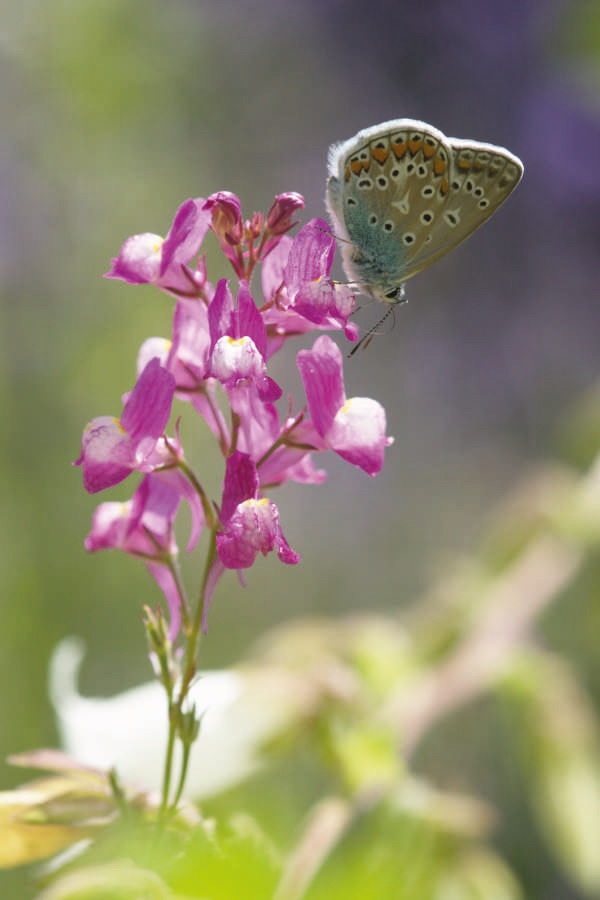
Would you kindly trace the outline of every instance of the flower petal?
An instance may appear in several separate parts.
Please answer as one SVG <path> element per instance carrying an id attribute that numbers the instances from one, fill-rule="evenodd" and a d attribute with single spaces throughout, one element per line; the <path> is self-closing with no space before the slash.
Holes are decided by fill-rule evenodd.
<path id="1" fill-rule="evenodd" d="M 323 436 L 327 433 L 337 412 L 343 405 L 346 400 L 343 381 L 343 363 L 341 351 L 328 336 L 324 335 L 316 339 L 312 350 L 301 350 L 297 356 L 297 363 L 303 382 L 311 418 L 318 433 Z"/>
<path id="2" fill-rule="evenodd" d="M 221 522 L 226 525 L 240 503 L 248 499 L 255 498 L 257 494 L 259 482 L 255 464 L 248 454 L 236 451 L 227 458 L 221 509 Z"/>
<path id="3" fill-rule="evenodd" d="M 328 443 L 334 451 L 344 459 L 362 469 L 371 476 L 378 474 L 383 465 L 385 448 L 391 441 L 385 435 L 386 425 L 385 409 L 378 402 L 370 398 L 355 397 L 348 400 L 336 415 L 327 436 Z"/>
<path id="4" fill-rule="evenodd" d="M 136 445 L 143 439 L 149 437 L 156 439 L 163 433 L 170 415 L 175 386 L 175 378 L 160 363 L 159 358 L 153 358 L 144 368 L 126 402 L 121 418 L 121 425 L 129 434 Z"/>

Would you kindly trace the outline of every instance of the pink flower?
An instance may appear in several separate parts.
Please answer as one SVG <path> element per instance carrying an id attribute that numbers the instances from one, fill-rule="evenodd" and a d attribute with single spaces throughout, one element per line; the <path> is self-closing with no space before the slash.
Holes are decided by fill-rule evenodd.
<path id="1" fill-rule="evenodd" d="M 166 368 L 171 346 L 171 342 L 163 337 L 150 337 L 145 340 L 140 347 L 136 361 L 136 371 L 139 376 L 146 366 L 152 359 L 157 358 L 162 366 Z"/>
<path id="2" fill-rule="evenodd" d="M 282 392 L 278 385 L 267 375 L 265 358 L 267 342 L 265 325 L 245 282 L 241 281 L 236 308 L 226 280 L 220 280 L 208 310 L 211 341 L 210 371 L 229 390 L 244 385 L 253 385 L 261 400 L 271 402 L 278 399 Z"/>
<path id="3" fill-rule="evenodd" d="M 265 261 L 262 270 L 262 287 L 267 302 L 263 315 L 268 327 L 269 343 L 269 356 L 279 350 L 285 338 L 316 329 L 342 329 L 348 339 L 354 341 L 358 336 L 358 327 L 349 321 L 355 307 L 355 296 L 349 287 L 332 281 L 330 275 L 335 249 L 335 242 L 326 223 L 320 219 L 315 219 L 306 224 L 294 239 L 283 236 L 278 245 Z"/>
<path id="4" fill-rule="evenodd" d="M 243 569 L 251 566 L 259 552 L 265 555 L 275 549 L 281 562 L 295 565 L 301 559 L 287 544 L 279 524 L 279 515 L 276 505 L 265 498 L 258 500 L 259 479 L 255 464 L 247 454 L 236 451 L 227 459 L 220 518 L 224 530 L 217 533 L 217 550 L 222 563 L 226 568 Z"/>
<path id="5" fill-rule="evenodd" d="M 227 523 L 226 531 L 217 535 L 217 543 L 219 556 L 224 566 L 230 569 L 244 569 L 252 566 L 259 552 L 264 556 L 275 549 L 279 559 L 286 564 L 297 564 L 301 558 L 288 546 L 279 524 L 279 513 L 276 505 L 266 498 L 259 499 L 251 497 L 241 502 L 237 507 Z"/>
<path id="6" fill-rule="evenodd" d="M 206 422 L 219 440 L 225 440 L 228 432 L 224 416 L 214 398 L 215 380 L 210 376 L 209 367 L 210 336 L 207 307 L 204 302 L 198 299 L 181 299 L 176 303 L 173 321 L 173 336 L 164 356 L 164 365 L 175 377 L 177 398 L 191 403 Z"/>
<path id="7" fill-rule="evenodd" d="M 276 196 L 274 201 L 266 217 L 264 238 L 260 248 L 259 258 L 263 262 L 279 244 L 284 234 L 290 230 L 296 224 L 292 219 L 296 212 L 304 207 L 304 198 L 296 192 L 286 192 Z"/>
<path id="8" fill-rule="evenodd" d="M 387 445 L 385 412 L 378 402 L 363 397 L 345 398 L 341 350 L 325 335 L 296 357 L 308 402 L 295 414 L 291 398 L 286 409 L 278 409 L 283 390 L 268 373 L 272 357 L 291 337 L 315 330 L 339 329 L 351 340 L 358 338 L 358 329 L 350 320 L 356 304 L 352 289 L 330 278 L 336 243 L 325 220 L 313 218 L 293 239 L 287 234 L 304 202 L 299 193 L 279 193 L 266 215 L 258 211 L 245 219 L 237 195 L 221 190 L 205 198 L 188 199 L 179 207 L 165 240 L 151 233 L 136 235 L 124 243 L 107 276 L 134 284 L 151 283 L 176 298 L 170 338 L 147 338 L 138 354 L 138 380 L 125 402 L 121 418 L 96 417 L 85 429 L 79 460 L 86 489 L 92 493 L 117 484 L 135 470 L 146 475 L 129 504 L 101 504 L 85 546 L 91 551 L 111 546 L 143 559 L 168 601 L 173 636 L 179 628 L 181 598 L 174 563 L 177 552 L 173 528 L 183 499 L 190 505 L 192 524 L 188 550 L 194 547 L 204 526 L 212 530 L 209 572 L 202 594 L 202 629 L 218 579 L 228 568 L 242 574 L 258 557 L 275 551 L 282 562 L 295 565 L 301 559 L 288 544 L 280 527 L 278 507 L 264 494 L 287 481 L 320 485 L 327 475 L 313 464 L 314 452 L 330 450 L 373 476 L 381 470 Z M 209 426 L 226 466 L 220 508 L 212 501 L 201 469 L 194 471 L 184 453 L 177 420 L 174 438 L 165 435 L 174 396 L 188 403 Z M 205 256 L 198 256 L 208 230 L 212 231 L 237 277 L 235 290 L 224 278 L 213 288 L 207 280 Z M 262 277 L 263 298 L 257 302 L 249 286 L 259 282 Z"/>
<path id="9" fill-rule="evenodd" d="M 161 366 L 158 358 L 154 358 L 144 368 L 126 402 L 120 420 L 113 417 L 105 416 L 93 419 L 84 430 L 81 454 L 73 465 L 82 466 L 84 486 L 88 492 L 94 493 L 117 484 L 126 478 L 133 470 L 150 471 L 153 467 L 149 460 L 153 453 L 169 419 L 175 384 L 174 377 Z"/>
<path id="10" fill-rule="evenodd" d="M 86 549 L 91 552 L 106 549 L 118 549 L 144 560 L 149 571 L 165 595 L 170 613 L 170 639 L 174 640 L 179 630 L 181 599 L 172 564 L 178 553 L 174 530 L 175 519 L 182 497 L 186 498 L 191 505 L 193 526 L 188 549 L 192 549 L 199 539 L 202 522 L 202 509 L 197 497 L 188 487 L 180 473 L 173 473 L 182 480 L 171 483 L 161 476 L 149 475 L 142 480 L 131 500 L 123 503 L 115 502 L 106 502 L 99 505 L 94 513 L 92 529 L 85 542 Z"/>
<path id="11" fill-rule="evenodd" d="M 355 296 L 348 286 L 333 282 L 330 277 L 336 243 L 326 222 L 320 219 L 313 219 L 304 226 L 292 242 L 283 273 L 291 309 L 319 327 L 334 328 L 341 328 L 349 340 L 355 340 L 358 334 L 357 327 L 348 321 L 355 308 Z"/>
<path id="12" fill-rule="evenodd" d="M 217 582 L 226 569 L 243 570 L 252 566 L 259 552 L 265 556 L 274 550 L 282 563 L 289 564 L 300 563 L 300 556 L 291 549 L 284 536 L 279 521 L 279 512 L 277 506 L 267 498 L 258 498 L 259 481 L 256 465 L 248 455 L 236 450 L 227 460 L 220 517 L 222 529 L 216 534 L 217 557 L 212 566 L 207 585 L 202 627 L 206 632 L 207 616 Z"/>
<path id="13" fill-rule="evenodd" d="M 111 268 L 104 277 L 119 279 L 131 284 L 158 283 L 161 265 L 162 248 L 164 243 L 164 238 L 154 233 L 141 233 L 129 237 L 122 246 L 118 257 L 111 259 Z"/>
<path id="14" fill-rule="evenodd" d="M 132 498 L 125 502 L 108 501 L 101 504 L 95 510 L 92 529 L 85 541 L 85 548 L 92 553 L 102 549 L 120 549 L 129 554 L 151 559 L 161 559 L 178 553 L 172 526 L 181 498 L 172 487 L 152 475 L 144 477 Z"/>
<path id="15" fill-rule="evenodd" d="M 202 267 L 195 273 L 187 265 L 196 256 L 211 223 L 211 203 L 201 198 L 186 200 L 179 208 L 166 238 L 150 233 L 134 235 L 125 241 L 117 258 L 113 258 L 111 268 L 105 277 L 123 280 L 131 284 L 151 283 L 175 295 L 197 296 L 205 283 L 205 274 Z"/>
<path id="16" fill-rule="evenodd" d="M 328 336 L 324 335 L 316 339 L 312 350 L 301 350 L 296 357 L 305 390 L 312 424 L 321 440 L 317 443 L 324 449 L 331 449 L 344 459 L 362 469 L 371 476 L 375 475 L 382 469 L 385 447 L 392 443 L 392 439 L 385 436 L 386 423 L 385 410 L 376 400 L 361 397 L 346 399 L 343 381 L 343 360 L 341 351 Z"/>
<path id="17" fill-rule="evenodd" d="M 292 221 L 292 216 L 300 209 L 304 208 L 304 198 L 299 194 L 295 192 L 286 192 L 276 196 L 274 201 L 267 215 L 266 220 L 267 229 L 274 235 L 282 235 L 293 227 L 296 223 Z"/>
<path id="18" fill-rule="evenodd" d="M 243 238 L 243 224 L 241 212 L 241 203 L 236 195 L 227 191 L 220 191 L 210 195 L 209 200 L 211 207 L 211 220 L 210 227 L 216 236 L 223 252 L 233 266 L 238 276 L 243 277 L 244 272 L 242 254 L 240 246 Z"/>
<path id="19" fill-rule="evenodd" d="M 208 376 L 210 338 L 207 308 L 201 300 L 180 299 L 175 306 L 173 321 L 173 336 L 165 366 L 175 377 L 177 393 L 184 399 L 185 395 L 199 389 Z"/>
<path id="20" fill-rule="evenodd" d="M 327 477 L 323 469 L 315 469 L 311 457 L 313 430 L 307 439 L 304 428 L 301 422 L 302 416 L 289 416 L 282 424 L 275 404 L 253 402 L 253 396 L 248 393 L 238 399 L 236 409 L 240 422 L 237 444 L 238 449 L 249 454 L 257 462 L 261 483 L 270 487 L 292 481 L 307 484 L 322 484 Z"/>

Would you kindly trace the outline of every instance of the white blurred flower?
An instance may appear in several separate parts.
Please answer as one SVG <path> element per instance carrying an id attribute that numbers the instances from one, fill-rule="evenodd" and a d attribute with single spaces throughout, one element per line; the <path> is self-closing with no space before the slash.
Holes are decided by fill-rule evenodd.
<path id="1" fill-rule="evenodd" d="M 56 647 L 50 663 L 49 680 L 50 696 L 56 712 L 63 749 L 78 762 L 104 769 L 114 767 L 122 781 L 149 790 L 160 791 L 167 735 L 166 694 L 157 681 L 141 685 L 109 698 L 90 698 L 80 695 L 77 688 L 77 676 L 84 653 L 83 643 L 75 638 L 67 638 Z M 185 792 L 187 796 L 199 799 L 219 792 L 233 785 L 251 773 L 259 763 L 258 752 L 265 741 L 284 729 L 294 715 L 293 706 L 283 691 L 273 692 L 271 679 L 257 678 L 234 669 L 201 673 L 190 691 L 190 697 L 201 720 L 200 734 L 192 749 Z"/>

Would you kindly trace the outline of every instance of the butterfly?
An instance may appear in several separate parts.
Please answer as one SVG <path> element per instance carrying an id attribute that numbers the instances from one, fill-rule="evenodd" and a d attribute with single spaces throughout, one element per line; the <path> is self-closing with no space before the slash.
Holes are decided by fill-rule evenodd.
<path id="1" fill-rule="evenodd" d="M 391 304 L 404 300 L 404 282 L 430 265 L 468 237 L 494 213 L 515 188 L 523 175 L 523 165 L 520 159 L 505 148 L 477 141 L 448 138 L 436 128 L 418 120 L 398 119 L 365 129 L 348 140 L 332 145 L 329 151 L 326 202 L 336 236 L 340 241 L 343 265 L 348 277 L 362 293 Z"/>

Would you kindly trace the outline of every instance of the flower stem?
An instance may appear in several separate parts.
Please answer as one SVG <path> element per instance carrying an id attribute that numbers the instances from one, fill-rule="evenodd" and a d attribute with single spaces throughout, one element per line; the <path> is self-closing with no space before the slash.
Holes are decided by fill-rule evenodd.
<path id="1" fill-rule="evenodd" d="M 196 734 L 190 735 L 187 729 L 180 728 L 184 720 L 184 708 L 197 668 L 197 656 L 206 602 L 206 592 L 210 571 L 216 555 L 216 528 L 212 528 L 200 593 L 193 620 L 187 622 L 187 627 L 184 631 L 186 642 L 182 676 L 175 698 L 169 701 L 168 710 L 169 727 L 162 786 L 162 795 L 159 816 L 159 828 L 163 828 L 170 816 L 174 814 L 184 789 L 192 746 Z M 174 747 L 178 736 L 182 745 L 182 758 L 178 781 L 174 796 L 170 800 L 172 778 Z"/>
<path id="2" fill-rule="evenodd" d="M 168 736 L 163 775 L 161 804 L 159 812 L 159 830 L 163 827 L 166 822 L 169 811 L 169 800 L 172 770 L 174 746 L 176 737 L 176 718 L 174 714 L 175 707 L 173 702 L 168 702 Z M 180 698 L 176 702 L 178 705 Z"/>

